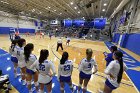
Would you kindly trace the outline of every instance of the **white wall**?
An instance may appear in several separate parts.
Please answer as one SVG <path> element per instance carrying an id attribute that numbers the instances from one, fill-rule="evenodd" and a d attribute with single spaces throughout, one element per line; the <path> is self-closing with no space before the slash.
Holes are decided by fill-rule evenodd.
<path id="1" fill-rule="evenodd" d="M 12 18 L 8 17 L 0 16 L 0 27 L 13 27 L 18 28 L 16 27 L 22 28 L 26 28 L 35 29 L 36 28 L 34 24 L 35 23 L 28 20 L 24 20 L 20 19 L 19 21 L 19 25 L 17 19 L 16 18 Z"/>

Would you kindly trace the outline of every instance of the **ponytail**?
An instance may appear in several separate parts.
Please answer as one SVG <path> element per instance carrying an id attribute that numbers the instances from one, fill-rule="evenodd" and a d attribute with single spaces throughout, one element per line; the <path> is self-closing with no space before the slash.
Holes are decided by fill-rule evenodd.
<path id="1" fill-rule="evenodd" d="M 118 59 L 120 67 L 120 70 L 118 76 L 117 82 L 120 83 L 122 78 L 123 72 L 123 61 L 121 57 L 120 59 Z"/>
<path id="2" fill-rule="evenodd" d="M 42 49 L 40 52 L 39 62 L 41 65 L 44 61 L 45 60 L 46 60 L 49 55 L 49 51 L 45 49 Z"/>
<path id="3" fill-rule="evenodd" d="M 31 53 L 34 48 L 34 45 L 32 43 L 28 43 L 24 48 L 24 53 L 26 62 L 27 61 L 29 61 L 29 58 Z"/>
<path id="4" fill-rule="evenodd" d="M 120 83 L 122 79 L 123 71 L 123 60 L 122 56 L 123 58 L 123 53 L 120 51 L 115 51 L 114 54 L 115 58 L 119 61 L 120 68 L 117 78 L 117 82 Z"/>
<path id="5" fill-rule="evenodd" d="M 63 52 L 62 57 L 60 61 L 60 64 L 64 64 L 67 59 L 68 61 L 68 53 L 67 52 Z"/>

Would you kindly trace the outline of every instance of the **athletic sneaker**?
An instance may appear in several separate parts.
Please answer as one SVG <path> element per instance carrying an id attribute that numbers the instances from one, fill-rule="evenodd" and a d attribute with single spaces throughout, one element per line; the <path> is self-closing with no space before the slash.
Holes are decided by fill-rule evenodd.
<path id="1" fill-rule="evenodd" d="M 23 80 L 23 81 L 22 85 L 26 85 L 26 80 Z"/>
<path id="2" fill-rule="evenodd" d="M 101 93 L 105 93 L 103 91 L 99 89 L 98 92 Z"/>

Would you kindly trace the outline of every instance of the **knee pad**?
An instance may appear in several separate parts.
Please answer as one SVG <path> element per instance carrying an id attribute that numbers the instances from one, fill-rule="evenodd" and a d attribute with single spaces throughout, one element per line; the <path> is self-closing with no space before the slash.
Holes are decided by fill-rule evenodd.
<path id="1" fill-rule="evenodd" d="M 34 83 L 36 87 L 40 84 L 37 82 Z"/>
<path id="2" fill-rule="evenodd" d="M 64 90 L 64 88 L 60 87 L 60 90 Z"/>
<path id="3" fill-rule="evenodd" d="M 52 93 L 52 91 L 51 91 L 47 93 Z"/>
<path id="4" fill-rule="evenodd" d="M 27 81 L 27 85 L 31 85 L 31 81 Z"/>
<path id="5" fill-rule="evenodd" d="M 16 66 L 15 68 L 14 66 L 14 70 L 17 70 Z"/>
<path id="6" fill-rule="evenodd" d="M 85 90 L 87 90 L 87 87 L 82 88 Z"/>

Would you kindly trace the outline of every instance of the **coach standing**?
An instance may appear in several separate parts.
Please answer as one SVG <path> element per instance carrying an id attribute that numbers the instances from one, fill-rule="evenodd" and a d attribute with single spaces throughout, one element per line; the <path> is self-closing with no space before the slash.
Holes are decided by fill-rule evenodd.
<path id="1" fill-rule="evenodd" d="M 63 51 L 62 41 L 61 37 L 60 37 L 57 42 L 57 50 L 55 51 L 58 51 L 58 49 L 60 46 Z"/>

